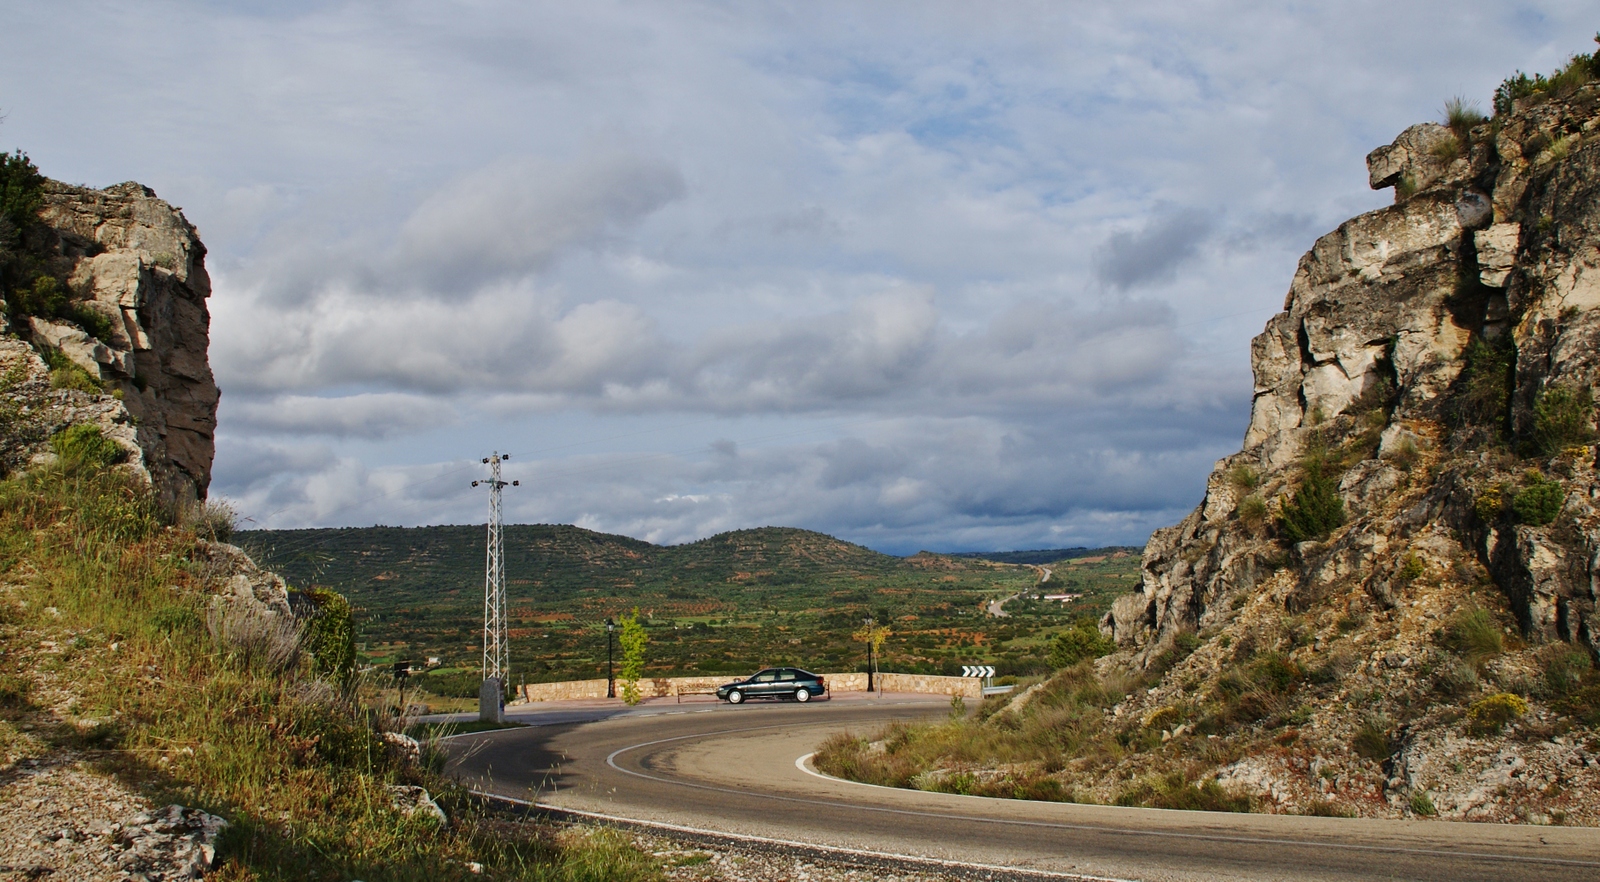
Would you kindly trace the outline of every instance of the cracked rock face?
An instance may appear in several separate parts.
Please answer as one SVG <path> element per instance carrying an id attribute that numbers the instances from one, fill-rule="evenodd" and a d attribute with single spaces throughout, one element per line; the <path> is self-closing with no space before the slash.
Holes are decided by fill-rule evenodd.
<path id="1" fill-rule="evenodd" d="M 109 339 L 97 340 L 75 324 L 32 318 L 27 329 L 34 341 L 57 348 L 82 367 L 123 392 L 123 403 L 137 428 L 137 441 L 158 491 L 167 502 L 190 502 L 204 497 L 210 479 L 218 392 L 208 362 L 210 281 L 204 265 L 205 250 L 194 227 L 177 210 L 138 184 L 128 183 L 98 190 L 47 182 L 40 217 L 53 236 L 51 262 L 64 275 L 75 297 L 110 320 Z"/>
<path id="2" fill-rule="evenodd" d="M 1477 559 L 1493 577 L 1527 636 L 1578 642 L 1595 655 L 1600 638 L 1595 598 L 1600 590 L 1600 495 L 1593 446 L 1528 460 L 1540 395 L 1553 386 L 1593 392 L 1600 377 L 1600 84 L 1591 84 L 1464 133 L 1435 124 L 1414 126 L 1367 158 L 1373 188 L 1396 186 L 1396 203 L 1351 219 L 1318 240 L 1301 260 L 1281 311 L 1252 342 L 1254 401 L 1242 451 L 1217 463 L 1200 506 L 1180 524 L 1155 532 L 1146 548 L 1141 589 L 1119 599 L 1101 627 L 1144 663 L 1180 634 L 1222 624 L 1237 597 L 1255 590 L 1290 560 L 1297 570 L 1288 612 L 1302 610 L 1331 587 L 1358 586 L 1381 605 L 1392 604 L 1396 558 L 1414 552 L 1445 565 L 1460 553 Z M 1303 476 L 1301 462 L 1310 444 L 1348 450 L 1365 432 L 1378 439 L 1365 458 L 1342 469 L 1338 487 L 1348 522 L 1324 541 L 1292 549 L 1276 538 L 1273 524 Z M 1475 341 L 1513 353 L 1504 414 L 1491 421 L 1499 446 L 1463 441 L 1461 412 L 1468 347 Z M 1474 503 L 1495 482 L 1514 491 L 1528 468 L 1542 469 L 1567 492 L 1567 505 L 1554 525 L 1519 524 L 1509 512 L 1484 514 Z M 1419 449 L 1430 450 L 1430 485 L 1423 493 L 1407 466 Z M 1239 504 L 1250 495 L 1264 503 L 1265 517 L 1241 518 Z"/>

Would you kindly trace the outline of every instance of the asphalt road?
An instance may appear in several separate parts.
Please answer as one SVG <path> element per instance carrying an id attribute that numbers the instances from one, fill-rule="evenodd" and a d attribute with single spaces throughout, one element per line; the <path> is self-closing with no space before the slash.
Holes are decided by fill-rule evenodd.
<path id="1" fill-rule="evenodd" d="M 948 711 L 944 701 L 908 696 L 809 703 L 658 706 L 627 712 L 605 707 L 555 708 L 520 717 L 536 726 L 450 738 L 451 769 L 474 789 L 566 810 L 790 842 L 1101 878 L 1153 880 L 1600 880 L 1600 832 L 1595 829 L 1186 812 L 1016 801 L 878 788 L 825 778 L 802 762 L 829 734 L 847 730 L 869 735 L 888 720 L 936 716 Z"/>

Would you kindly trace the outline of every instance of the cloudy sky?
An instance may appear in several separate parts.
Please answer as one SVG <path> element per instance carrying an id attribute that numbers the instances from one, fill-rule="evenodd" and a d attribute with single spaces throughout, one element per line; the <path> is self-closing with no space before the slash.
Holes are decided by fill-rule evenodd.
<path id="1" fill-rule="evenodd" d="M 416 2 L 0 0 L 0 144 L 27 150 L 48 176 L 96 186 L 137 179 L 186 211 L 210 249 L 213 366 L 223 393 L 213 489 L 259 527 L 478 522 L 485 510 L 480 457 L 508 452 L 507 520 L 570 523 L 669 544 L 768 523 L 818 529 L 892 553 L 1137 543 L 1196 504 L 1213 460 L 1238 448 L 1250 405 L 1247 341 L 1280 306 L 1299 255 L 1343 219 L 1388 201 L 1367 188 L 1363 155 L 1460 94 L 1482 104 L 1513 69 L 1547 71 L 1589 45 L 1599 20 L 1585 2 L 1099 3 L 1049 2 Z"/>

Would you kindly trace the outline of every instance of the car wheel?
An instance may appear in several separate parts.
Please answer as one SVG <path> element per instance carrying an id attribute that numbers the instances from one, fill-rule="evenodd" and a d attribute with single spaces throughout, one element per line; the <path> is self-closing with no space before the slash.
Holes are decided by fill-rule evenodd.
<path id="1" fill-rule="evenodd" d="M 727 699 L 730 704 L 736 705 L 742 703 L 744 700 L 744 694 L 738 690 L 734 690 L 729 692 Z"/>
<path id="2" fill-rule="evenodd" d="M 812 696 L 808 689 L 803 687 L 796 690 L 794 697 L 796 701 L 803 703 L 809 701 Z"/>

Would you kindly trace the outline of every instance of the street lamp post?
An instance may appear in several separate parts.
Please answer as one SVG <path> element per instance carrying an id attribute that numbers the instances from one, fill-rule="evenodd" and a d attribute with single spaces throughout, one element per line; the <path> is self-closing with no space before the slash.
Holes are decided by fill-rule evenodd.
<path id="1" fill-rule="evenodd" d="M 867 635 L 867 671 L 868 677 L 867 692 L 874 692 L 874 658 L 872 631 L 876 621 L 870 617 L 864 620 L 864 624 Z"/>
<path id="2" fill-rule="evenodd" d="M 607 698 L 615 698 L 615 683 L 613 669 L 613 640 L 615 628 L 615 621 L 609 617 L 605 623 L 607 635 Z"/>

